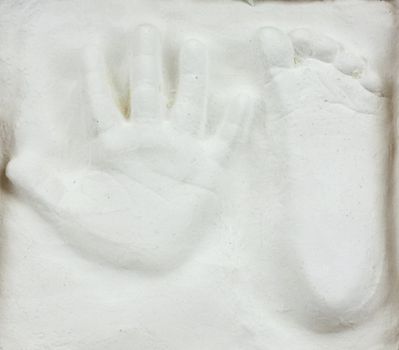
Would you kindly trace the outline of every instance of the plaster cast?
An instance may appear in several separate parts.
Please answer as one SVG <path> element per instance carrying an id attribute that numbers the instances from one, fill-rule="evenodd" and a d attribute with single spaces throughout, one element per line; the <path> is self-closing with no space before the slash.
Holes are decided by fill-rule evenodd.
<path id="1" fill-rule="evenodd" d="M 394 228 L 390 217 L 392 176 L 392 90 L 389 79 L 392 6 L 385 2 L 362 1 L 302 2 L 251 2 L 221 1 L 136 0 L 131 2 L 43 2 L 25 9 L 3 5 L 15 27 L 20 17 L 24 43 L 18 51 L 10 35 L 1 54 L 11 63 L 0 74 L 14 83 L 3 85 L 4 107 L 4 151 L 4 235 L 2 243 L 0 345 L 6 349 L 118 350 L 199 349 L 397 350 L 399 328 Z"/>

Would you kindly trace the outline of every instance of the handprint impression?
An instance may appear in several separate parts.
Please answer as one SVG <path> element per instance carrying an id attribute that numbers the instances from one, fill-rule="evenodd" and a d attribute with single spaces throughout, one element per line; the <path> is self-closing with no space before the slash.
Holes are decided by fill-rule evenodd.
<path id="1" fill-rule="evenodd" d="M 162 67 L 160 55 L 160 35 L 153 26 L 143 25 L 136 30 L 129 59 L 130 79 L 130 104 L 128 116 L 123 115 L 117 106 L 107 75 L 105 60 L 98 43 L 92 45 L 88 54 L 85 94 L 87 98 L 86 104 L 90 112 L 85 116 L 96 128 L 79 146 L 74 159 L 63 162 L 56 156 L 28 149 L 18 152 L 8 165 L 7 176 L 18 191 L 25 198 L 36 204 L 41 214 L 60 230 L 65 240 L 87 256 L 122 267 L 160 271 L 174 267 L 189 256 L 198 245 L 200 238 L 216 223 L 218 201 L 217 184 L 224 162 L 240 129 L 240 125 L 248 113 L 249 98 L 245 96 L 239 96 L 227 111 L 226 115 L 213 135 L 205 135 L 205 119 L 207 112 L 207 55 L 202 43 L 191 39 L 183 45 L 180 56 L 178 91 L 174 105 L 169 111 L 165 106 L 162 85 Z"/>

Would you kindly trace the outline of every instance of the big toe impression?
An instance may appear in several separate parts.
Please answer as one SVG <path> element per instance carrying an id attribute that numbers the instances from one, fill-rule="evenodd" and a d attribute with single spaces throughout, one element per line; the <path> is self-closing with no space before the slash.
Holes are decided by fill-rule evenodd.
<path id="1" fill-rule="evenodd" d="M 265 27 L 260 30 L 259 35 L 261 52 L 263 56 L 264 61 L 268 70 L 272 70 L 274 68 L 288 68 L 294 66 L 294 49 L 291 41 L 289 37 L 284 33 L 278 29 L 271 27 Z"/>

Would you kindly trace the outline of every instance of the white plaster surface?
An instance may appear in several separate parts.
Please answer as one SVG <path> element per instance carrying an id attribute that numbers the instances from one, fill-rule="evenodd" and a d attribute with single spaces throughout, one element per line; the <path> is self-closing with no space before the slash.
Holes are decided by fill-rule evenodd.
<path id="1" fill-rule="evenodd" d="M 383 1 L 255 1 L 253 7 L 243 1 L 213 0 L 53 1 L 0 1 L 0 89 L 2 151 L 5 174 L 2 184 L 2 209 L 0 277 L 0 349 L 5 350 L 222 350 L 287 350 L 398 350 L 398 306 L 393 160 L 389 152 L 392 145 L 391 82 L 393 75 L 394 4 Z"/>

